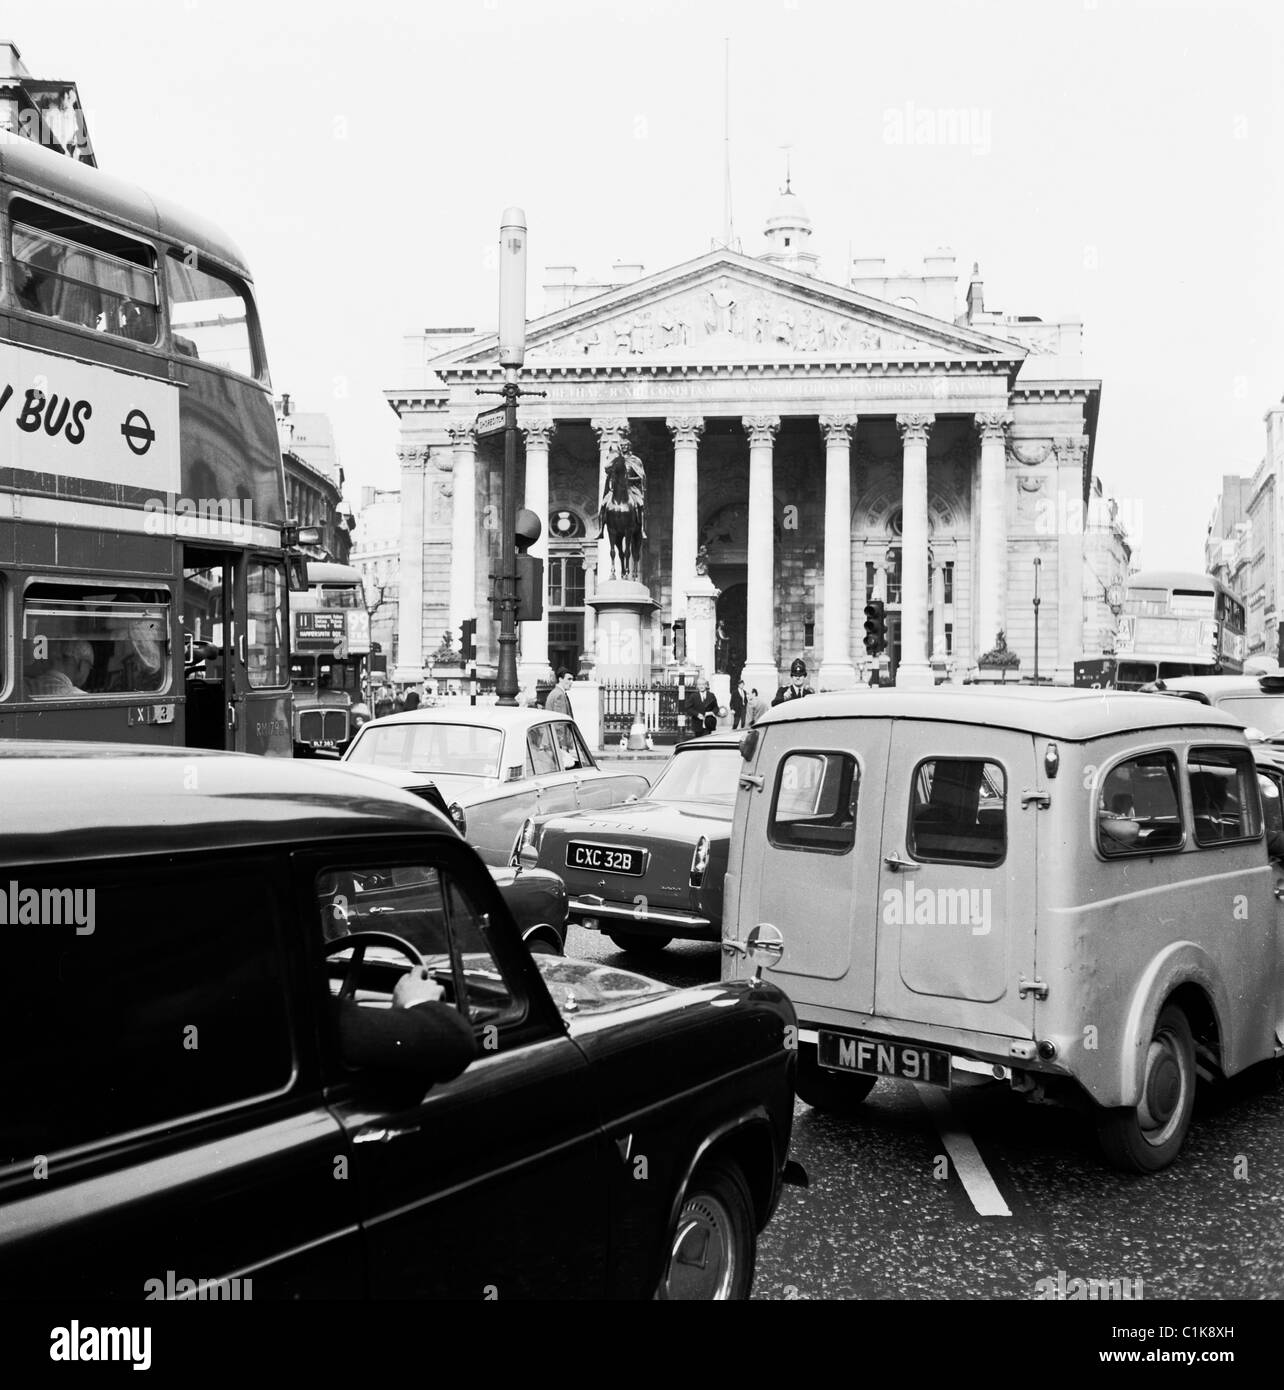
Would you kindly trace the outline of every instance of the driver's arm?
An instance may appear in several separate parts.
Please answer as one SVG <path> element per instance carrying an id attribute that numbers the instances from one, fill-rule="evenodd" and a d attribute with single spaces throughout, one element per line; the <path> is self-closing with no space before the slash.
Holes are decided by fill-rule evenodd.
<path id="1" fill-rule="evenodd" d="M 445 991 L 443 986 L 432 978 L 427 966 L 413 967 L 400 978 L 394 988 L 392 1002 L 394 1008 L 410 1008 L 426 1002 L 438 1002 L 444 998 Z"/>

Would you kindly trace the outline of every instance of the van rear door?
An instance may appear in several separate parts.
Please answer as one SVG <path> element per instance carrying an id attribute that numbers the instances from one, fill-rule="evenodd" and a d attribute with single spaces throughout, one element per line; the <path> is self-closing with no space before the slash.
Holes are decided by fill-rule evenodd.
<path id="1" fill-rule="evenodd" d="M 970 725 L 939 726 L 898 721 L 892 731 L 879 866 L 877 974 L 873 1012 L 884 1017 L 1024 1038 L 1033 1037 L 1034 994 L 1019 995 L 1021 981 L 1033 979 L 1040 819 L 1034 742 L 1029 735 Z"/>
<path id="2" fill-rule="evenodd" d="M 739 875 L 739 906 L 735 918 L 742 936 L 758 923 L 776 924 L 785 936 L 784 957 L 772 970 L 773 978 L 787 991 L 802 1017 L 810 1005 L 868 1012 L 874 1005 L 875 912 L 872 896 L 878 881 L 884 780 L 887 772 L 889 725 L 885 719 L 818 720 L 765 727 L 756 770 L 763 776 L 762 786 L 741 794 L 737 812 Z"/>

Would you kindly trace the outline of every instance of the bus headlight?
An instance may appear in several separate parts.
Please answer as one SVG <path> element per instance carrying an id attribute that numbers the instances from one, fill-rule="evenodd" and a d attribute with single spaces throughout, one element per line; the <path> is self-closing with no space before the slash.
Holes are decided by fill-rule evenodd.
<path id="1" fill-rule="evenodd" d="M 710 843 L 707 837 L 702 835 L 698 840 L 693 853 L 690 874 L 690 885 L 694 887 L 700 886 L 708 866 L 710 855 Z"/>

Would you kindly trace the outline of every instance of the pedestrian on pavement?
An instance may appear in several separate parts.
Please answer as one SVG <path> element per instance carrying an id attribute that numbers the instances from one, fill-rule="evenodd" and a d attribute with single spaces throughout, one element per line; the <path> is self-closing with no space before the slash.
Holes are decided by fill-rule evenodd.
<path id="1" fill-rule="evenodd" d="M 760 696 L 757 688 L 752 688 L 747 708 L 747 720 L 749 727 L 753 727 L 763 715 L 767 713 L 770 707 L 765 697 Z"/>
<path id="2" fill-rule="evenodd" d="M 814 693 L 812 689 L 806 685 L 807 669 L 805 663 L 800 657 L 792 662 L 790 673 L 791 677 L 790 684 L 780 687 L 771 703 L 773 707 L 791 700 L 795 700 Z"/>
<path id="3" fill-rule="evenodd" d="M 707 678 L 703 675 L 698 678 L 696 690 L 687 697 L 686 710 L 692 736 L 700 736 L 712 732 L 716 729 L 719 710 L 716 697 L 710 692 Z"/>
<path id="4" fill-rule="evenodd" d="M 569 690 L 573 681 L 573 674 L 568 668 L 562 667 L 557 671 L 557 683 L 546 698 L 545 707 L 547 711 L 573 717 L 569 694 Z"/>
<path id="5" fill-rule="evenodd" d="M 406 695 L 404 701 L 404 711 L 407 712 L 417 710 L 420 705 L 420 696 L 418 692 L 414 690 L 410 690 Z"/>
<path id="6" fill-rule="evenodd" d="M 738 681 L 736 689 L 732 694 L 730 700 L 730 705 L 733 715 L 733 729 L 738 729 L 745 726 L 749 697 L 744 680 L 742 676 Z"/>

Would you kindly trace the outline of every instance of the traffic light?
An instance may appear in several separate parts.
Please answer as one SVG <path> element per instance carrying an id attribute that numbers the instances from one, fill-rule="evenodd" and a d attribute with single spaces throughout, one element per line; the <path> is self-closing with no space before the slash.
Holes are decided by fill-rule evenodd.
<path id="1" fill-rule="evenodd" d="M 544 560 L 540 557 L 523 553 L 516 556 L 518 610 L 516 616 L 518 622 L 537 621 L 543 617 L 542 598 L 543 592 Z"/>
<path id="2" fill-rule="evenodd" d="M 464 620 L 461 624 L 461 665 L 468 665 L 476 662 L 476 644 L 475 639 L 477 619 Z"/>
<path id="3" fill-rule="evenodd" d="M 873 600 L 865 606 L 864 644 L 867 655 L 876 656 L 887 648 L 885 605 L 882 600 Z"/>

